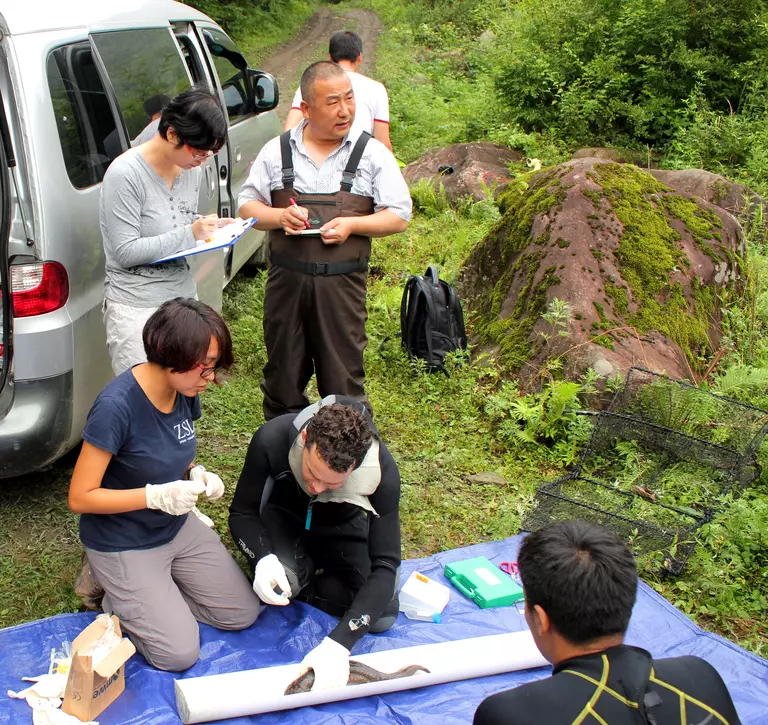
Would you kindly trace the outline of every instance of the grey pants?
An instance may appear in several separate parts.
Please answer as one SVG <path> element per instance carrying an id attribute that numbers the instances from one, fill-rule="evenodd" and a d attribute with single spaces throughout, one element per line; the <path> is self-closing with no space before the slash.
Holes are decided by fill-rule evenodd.
<path id="1" fill-rule="evenodd" d="M 105 591 L 102 609 L 119 617 L 122 628 L 150 664 L 161 670 L 178 671 L 191 667 L 198 660 L 200 645 L 198 621 L 223 630 L 239 630 L 249 627 L 256 619 L 260 611 L 260 601 L 245 576 L 213 530 L 204 525 L 196 516 L 190 514 L 181 530 L 171 542 L 151 549 L 116 552 L 101 552 L 85 548 L 88 560 L 93 573 Z"/>

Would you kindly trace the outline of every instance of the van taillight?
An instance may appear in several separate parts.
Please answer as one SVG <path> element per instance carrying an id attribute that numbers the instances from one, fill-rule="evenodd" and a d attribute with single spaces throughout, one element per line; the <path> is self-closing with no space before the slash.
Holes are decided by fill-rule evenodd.
<path id="1" fill-rule="evenodd" d="M 69 282 L 65 268 L 57 262 L 37 262 L 39 263 L 11 265 L 11 285 L 14 316 L 18 318 L 38 315 L 54 311 L 64 306 L 68 298 L 69 292 Z"/>

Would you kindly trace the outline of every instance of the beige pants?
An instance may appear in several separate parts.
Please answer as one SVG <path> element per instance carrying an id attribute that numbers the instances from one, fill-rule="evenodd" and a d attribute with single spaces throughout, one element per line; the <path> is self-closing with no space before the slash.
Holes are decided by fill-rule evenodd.
<path id="1" fill-rule="evenodd" d="M 118 616 L 123 630 L 150 664 L 162 670 L 179 671 L 191 667 L 199 657 L 200 642 L 198 621 L 223 630 L 239 630 L 249 627 L 256 619 L 260 611 L 260 601 L 246 577 L 213 530 L 207 527 L 195 515 L 188 515 L 185 524 L 173 540 L 164 545 L 150 549 L 115 552 L 101 552 L 86 548 L 87 557 L 93 573 L 105 591 L 103 606 L 104 611 Z"/>
<path id="2" fill-rule="evenodd" d="M 159 308 L 155 307 L 136 307 L 114 302 L 110 300 L 104 300 L 103 317 L 106 330 L 107 345 L 114 375 L 116 376 L 135 365 L 146 361 L 146 355 L 143 344 L 142 334 L 144 326 L 149 318 Z"/>

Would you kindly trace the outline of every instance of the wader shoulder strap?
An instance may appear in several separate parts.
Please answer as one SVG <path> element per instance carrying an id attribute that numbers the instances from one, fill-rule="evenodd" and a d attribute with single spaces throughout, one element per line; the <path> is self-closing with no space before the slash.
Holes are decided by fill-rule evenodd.
<path id="1" fill-rule="evenodd" d="M 370 133 L 366 132 L 362 132 L 355 145 L 349 158 L 347 165 L 342 174 L 342 181 L 340 187 L 341 191 L 351 192 L 354 179 L 363 153 L 368 142 L 372 137 Z"/>
<path id="2" fill-rule="evenodd" d="M 290 142 L 290 129 L 281 134 L 280 138 L 282 177 L 283 190 L 293 188 L 295 177 Z"/>

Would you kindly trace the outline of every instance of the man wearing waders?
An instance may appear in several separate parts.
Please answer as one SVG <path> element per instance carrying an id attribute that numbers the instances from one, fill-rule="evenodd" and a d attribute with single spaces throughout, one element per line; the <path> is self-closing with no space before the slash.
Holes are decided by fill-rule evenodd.
<path id="1" fill-rule="evenodd" d="M 363 351 L 366 345 L 366 284 L 372 237 L 383 237 L 406 230 L 412 212 L 409 191 L 391 151 L 366 133 L 350 132 L 355 110 L 354 94 L 349 76 L 337 64 L 323 60 L 308 67 L 301 78 L 303 121 L 295 128 L 268 142 L 259 154 L 238 197 L 240 217 L 258 217 L 257 229 L 269 230 L 270 266 L 265 296 L 263 328 L 268 359 L 263 372 L 264 414 L 267 421 L 282 414 L 299 412 L 309 404 L 305 389 L 314 371 L 320 395 L 338 394 L 355 398 L 369 407 L 364 390 Z"/>
<path id="2" fill-rule="evenodd" d="M 353 399 L 331 395 L 296 415 L 282 415 L 266 423 L 253 435 L 230 509 L 229 525 L 235 542 L 254 572 L 253 589 L 263 603 L 285 607 L 295 598 L 308 603 L 341 620 L 306 656 L 301 669 L 314 669 L 314 691 L 347 685 L 350 649 L 366 634 L 383 632 L 394 624 L 398 610 L 397 586 L 401 552 L 399 512 L 400 482 L 398 467 L 383 442 L 378 439 L 373 423 L 362 403 Z"/>

